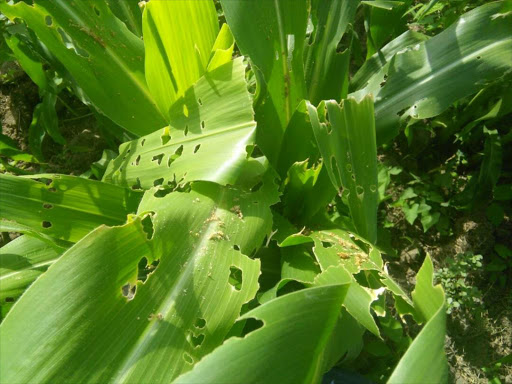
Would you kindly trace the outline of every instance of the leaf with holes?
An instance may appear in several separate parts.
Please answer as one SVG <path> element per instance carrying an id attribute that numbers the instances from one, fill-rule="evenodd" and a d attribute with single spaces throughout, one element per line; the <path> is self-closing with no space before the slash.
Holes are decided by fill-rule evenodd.
<path id="1" fill-rule="evenodd" d="M 223 342 L 224 338 L 239 315 L 242 305 L 254 297 L 258 288 L 259 262 L 248 257 L 261 243 L 271 227 L 271 214 L 269 206 L 277 201 L 277 189 L 270 176 L 257 192 L 247 192 L 210 183 L 195 183 L 190 193 L 173 192 L 163 197 L 155 189 L 147 191 L 139 207 L 139 217 L 120 227 L 100 227 L 74 245 L 39 279 L 33 284 L 7 316 L 0 328 L 1 354 L 0 382 L 29 381 L 61 383 L 76 382 L 169 382 Z"/>
<path id="2" fill-rule="evenodd" d="M 12 20 L 18 18 L 25 22 L 67 70 L 82 89 L 92 104 L 105 115 L 127 130 L 137 135 L 143 135 L 154 131 L 165 125 L 166 121 L 158 110 L 146 84 L 144 76 L 144 45 L 141 39 L 129 31 L 125 24 L 115 17 L 108 7 L 105 1 L 95 0 L 70 2 L 62 0 L 49 1 L 43 0 L 36 0 L 33 7 L 21 1 L 13 5 L 4 0 L 0 2 L 0 11 Z"/>
<path id="3" fill-rule="evenodd" d="M 228 24 L 242 54 L 249 56 L 259 84 L 261 88 L 255 106 L 256 116 L 259 126 L 258 135 L 258 145 L 273 164 L 277 162 L 283 135 L 292 116 L 297 106 L 306 96 L 306 90 L 303 60 L 303 52 L 308 16 L 308 0 L 276 0 L 260 2 L 252 1 L 243 1 L 221 0 L 222 8 Z"/>
<path id="4" fill-rule="evenodd" d="M 457 22 L 436 36 L 415 45 L 412 49 L 402 53 L 397 53 L 387 66 L 370 79 L 370 85 L 353 95 L 357 97 L 369 94 L 374 95 L 377 138 L 379 143 L 384 143 L 395 137 L 398 133 L 399 120 L 408 118 L 423 119 L 436 116 L 448 108 L 454 101 L 470 95 L 489 84 L 502 78 L 512 72 L 512 32 L 510 25 L 512 14 L 506 13 L 507 2 L 497 1 L 481 6 L 461 16 Z M 386 77 L 385 85 L 381 85 Z"/>
<path id="5" fill-rule="evenodd" d="M 3 308 L 11 306 L 24 291 L 31 284 L 52 264 L 60 257 L 61 253 L 47 243 L 36 238 L 24 235 L 17 238 L 0 248 L 0 307 L 2 307 L 2 316 L 8 312 Z"/>
<path id="6" fill-rule="evenodd" d="M 372 99 L 370 95 L 359 102 L 351 98 L 342 101 L 341 106 L 334 101 L 321 102 L 317 110 L 313 105 L 307 104 L 314 133 L 328 173 L 335 188 L 346 196 L 352 218 L 359 235 L 365 238 L 372 243 L 376 243 L 377 237 L 377 209 L 379 200 L 377 187 L 378 183 L 377 174 L 377 152 L 375 134 L 375 124 Z"/>
<path id="7" fill-rule="evenodd" d="M 194 366 L 192 371 L 180 377 L 173 382 L 177 384 L 208 383 L 247 383 L 251 382 L 262 383 L 319 383 L 325 369 L 326 361 L 324 350 L 336 324 L 341 307 L 350 282 L 342 279 L 338 284 L 307 289 L 277 298 L 243 315 L 240 320 L 255 319 L 261 327 L 240 338 L 231 338 Z"/>
<path id="8" fill-rule="evenodd" d="M 2 208 L 0 212 L 0 218 L 10 220 L 29 227 L 33 230 L 54 238 L 73 242 L 77 241 L 95 228 L 103 224 L 110 225 L 116 225 L 124 223 L 128 214 L 135 212 L 141 197 L 141 193 L 110 184 L 100 182 L 72 176 L 45 174 L 37 175 L 33 177 L 17 177 L 4 174 L 0 174 L 0 195 L 2 202 Z"/>
<path id="9" fill-rule="evenodd" d="M 348 49 L 341 53 L 337 53 L 337 47 L 349 25 L 353 23 L 359 2 L 358 0 L 347 1 L 339 0 L 321 0 L 316 2 L 316 7 L 312 8 L 311 20 L 316 20 L 316 26 L 312 44 L 306 46 L 305 72 L 309 98 L 312 104 L 317 105 L 321 100 L 334 99 L 340 101 L 342 97 L 345 97 L 348 89 L 348 69 L 350 57 L 350 50 Z M 336 81 L 331 80 L 338 77 Z"/>
<path id="10" fill-rule="evenodd" d="M 143 30 L 146 55 L 145 60 L 146 79 L 149 88 L 157 103 L 162 115 L 169 119 L 169 107 L 184 94 L 206 71 L 212 49 L 219 29 L 215 7 L 212 0 L 193 1 L 183 0 L 174 1 L 152 1 L 145 5 L 143 16 Z"/>
<path id="11" fill-rule="evenodd" d="M 256 125 L 244 76 L 245 67 L 241 57 L 206 74 L 186 92 L 185 96 L 175 103 L 171 110 L 170 126 L 149 135 L 121 145 L 119 157 L 111 161 L 103 179 L 122 185 L 147 188 L 157 185 L 175 182 L 180 183 L 197 180 L 212 181 L 223 184 L 235 184 L 241 173 L 242 168 L 249 162 L 246 147 L 253 144 Z"/>

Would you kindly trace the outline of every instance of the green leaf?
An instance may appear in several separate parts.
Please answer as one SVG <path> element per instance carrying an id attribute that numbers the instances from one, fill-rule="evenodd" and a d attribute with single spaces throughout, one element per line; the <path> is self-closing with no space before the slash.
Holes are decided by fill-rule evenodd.
<path id="1" fill-rule="evenodd" d="M 311 17 L 316 21 L 313 42 L 307 46 L 307 53 L 305 63 L 305 72 L 309 98 L 312 104 L 316 105 L 322 100 L 334 99 L 338 101 L 345 97 L 348 87 L 348 67 L 350 56 L 349 50 L 342 53 L 337 53 L 337 47 L 347 28 L 354 20 L 359 1 L 327 0 L 319 0 L 313 8 Z"/>
<path id="2" fill-rule="evenodd" d="M 404 4 L 404 2 L 400 1 L 392 1 L 378 0 L 374 0 L 372 1 L 362 1 L 360 2 L 364 4 L 370 6 L 387 10 L 391 10 L 396 7 Z"/>
<path id="3" fill-rule="evenodd" d="M 255 106 L 256 116 L 259 126 L 257 134 L 257 142 L 271 163 L 276 164 L 281 146 L 283 134 L 287 127 L 297 106 L 306 96 L 303 60 L 303 53 L 308 16 L 308 0 L 277 0 L 260 2 L 252 1 L 242 1 L 220 0 L 224 14 L 242 54 L 251 57 L 252 66 L 256 73 L 260 89 Z"/>
<path id="4" fill-rule="evenodd" d="M 501 201 L 505 201 L 512 200 L 512 184 L 506 184 L 502 185 L 499 185 L 494 188 L 494 200 Z"/>
<path id="5" fill-rule="evenodd" d="M 433 213 L 423 213 L 421 218 L 421 222 L 424 232 L 426 232 L 433 226 L 439 222 L 440 216 L 440 212 L 437 212 Z"/>
<path id="6" fill-rule="evenodd" d="M 61 253 L 51 246 L 46 242 L 40 240 L 26 235 L 22 235 L 0 248 L 0 307 L 16 300 L 25 290 L 34 281 L 52 264 L 60 257 Z"/>
<path id="7" fill-rule="evenodd" d="M 360 102 L 350 98 L 342 101 L 341 106 L 333 101 L 322 102 L 317 109 L 308 103 L 308 108 L 315 136 L 327 170 L 332 182 L 336 189 L 343 192 L 347 198 L 351 215 L 358 233 L 372 243 L 376 243 L 377 237 L 377 210 L 379 198 L 377 187 L 378 181 L 377 172 L 377 154 L 375 136 L 375 123 L 373 113 L 373 104 L 371 96 L 365 98 Z"/>
<path id="8" fill-rule="evenodd" d="M 352 90 L 357 90 L 366 86 L 371 77 L 387 64 L 392 59 L 394 55 L 406 49 L 406 48 L 421 42 L 427 40 L 429 37 L 420 33 L 411 31 L 410 30 L 405 32 L 387 44 L 381 49 L 367 60 L 365 62 L 352 78 L 351 81 L 350 86 Z"/>
<path id="9" fill-rule="evenodd" d="M 247 383 L 251 382 L 264 383 L 318 383 L 324 372 L 324 349 L 335 326 L 342 303 L 348 288 L 348 281 L 341 281 L 336 285 L 332 285 L 312 288 L 289 294 L 271 301 L 243 315 L 240 319 L 255 319 L 263 322 L 262 327 L 251 332 L 243 338 L 232 338 L 198 363 L 192 371 L 178 378 L 174 383 Z M 300 346 L 295 343 L 300 339 Z"/>
<path id="10" fill-rule="evenodd" d="M 290 168 L 294 163 L 308 160 L 308 164 L 314 164 L 319 158 L 319 153 L 313 132 L 305 99 L 297 107 L 292 117 L 284 134 L 276 169 L 284 180 Z"/>
<path id="11" fill-rule="evenodd" d="M 505 212 L 503 208 L 500 204 L 494 203 L 488 206 L 486 210 L 486 215 L 489 220 L 493 225 L 497 227 L 498 226 L 503 222 L 505 216 Z"/>
<path id="12" fill-rule="evenodd" d="M 147 87 L 144 75 L 144 45 L 141 39 L 130 32 L 124 23 L 113 15 L 105 1 L 95 0 L 75 2 L 72 8 L 66 1 L 56 1 L 36 0 L 33 6 L 20 2 L 12 5 L 4 1 L 0 2 L 0 11 L 11 19 L 21 18 L 73 77 L 93 105 L 104 114 L 128 131 L 138 135 L 147 134 L 165 125 L 165 120 L 159 112 Z"/>
<path id="13" fill-rule="evenodd" d="M 427 381 L 435 383 L 448 383 L 448 367 L 444 350 L 446 327 L 446 320 L 445 297 L 441 285 L 433 286 L 433 264 L 428 254 L 418 274 L 416 287 L 412 294 L 415 307 L 422 318 L 426 323 L 396 367 L 388 381 L 389 384 L 410 383 L 423 383 Z"/>
<path id="14" fill-rule="evenodd" d="M 249 163 L 246 147 L 254 142 L 256 124 L 253 118 L 253 112 L 244 76 L 245 67 L 240 57 L 232 62 L 224 65 L 208 73 L 189 89 L 184 97 L 174 104 L 171 111 L 170 126 L 136 140 L 122 144 L 119 151 L 120 155 L 109 164 L 104 179 L 122 185 L 149 188 L 159 183 L 164 184 L 170 182 L 184 183 L 188 181 L 201 180 L 212 181 L 223 184 L 235 184 L 241 174 L 241 169 Z"/>
<path id="15" fill-rule="evenodd" d="M 377 139 L 379 143 L 385 143 L 397 135 L 400 118 L 424 119 L 436 116 L 448 108 L 454 101 L 474 93 L 486 85 L 502 77 L 512 69 L 512 32 L 509 27 L 511 15 L 503 15 L 499 13 L 506 4 L 502 1 L 488 3 L 461 16 L 458 21 L 438 35 L 416 45 L 410 50 L 396 55 L 387 68 L 374 76 L 368 87 L 354 95 L 359 98 L 369 93 L 374 94 L 375 106 L 375 116 L 377 124 Z M 385 85 L 380 86 L 386 77 Z"/>
<path id="16" fill-rule="evenodd" d="M 190 193 L 173 192 L 161 198 L 155 190 L 147 191 L 139 208 L 139 217 L 120 227 L 100 227 L 73 246 L 39 279 L 33 284 L 7 316 L 0 328 L 1 363 L 0 382 L 29 381 L 60 383 L 79 382 L 110 382 L 131 383 L 135 382 L 168 383 L 221 344 L 240 312 L 242 305 L 254 297 L 258 288 L 259 262 L 248 257 L 260 244 L 271 227 L 271 214 L 269 206 L 277 201 L 277 189 L 271 178 L 258 191 L 251 193 L 210 183 L 195 183 Z M 160 261 L 144 282 L 137 281 L 143 257 L 149 264 Z M 239 289 L 229 283 L 230 272 L 241 271 L 242 282 Z M 326 316 L 320 323 L 325 326 Z"/>
<path id="17" fill-rule="evenodd" d="M 484 131 L 487 135 L 484 146 L 484 155 L 480 170 L 478 177 L 477 186 L 476 198 L 487 200 L 492 190 L 498 181 L 501 173 L 503 153 L 500 136 L 497 131 L 490 131 L 484 128 Z"/>
<path id="18" fill-rule="evenodd" d="M 370 311 L 370 307 L 375 298 L 367 289 L 358 284 L 356 280 L 348 272 L 343 266 L 340 265 L 336 266 L 330 266 L 315 278 L 315 285 L 325 285 L 336 284 L 349 278 L 351 282 L 345 299 L 343 305 L 349 314 L 361 325 L 380 338 L 380 332 Z"/>
<path id="19" fill-rule="evenodd" d="M 209 0 L 196 1 L 178 0 L 176 1 L 154 1 L 146 3 L 143 15 L 143 23 L 144 41 L 146 54 L 145 61 L 145 71 L 147 84 L 163 116 L 169 121 L 169 109 L 174 102 L 184 95 L 189 88 L 205 73 L 213 46 L 219 30 L 217 15 L 213 1 Z"/>
<path id="20" fill-rule="evenodd" d="M 233 36 L 228 26 L 225 22 L 222 26 L 213 46 L 208 65 L 207 70 L 211 71 L 231 61 L 233 54 L 235 41 Z"/>
<path id="21" fill-rule="evenodd" d="M 38 57 L 25 42 L 18 35 L 10 35 L 6 33 L 4 36 L 5 41 L 11 50 L 16 59 L 25 72 L 40 89 L 49 90 L 50 86 L 41 61 Z"/>
<path id="22" fill-rule="evenodd" d="M 24 152 L 20 150 L 17 146 L 16 142 L 6 135 L 0 134 L 0 156 L 8 157 L 16 161 L 37 162 L 37 160 L 30 154 Z"/>
<path id="23" fill-rule="evenodd" d="M 73 176 L 44 174 L 33 176 L 34 179 L 38 178 L 42 181 L 33 180 L 29 178 L 0 174 L 0 194 L 2 202 L 0 217 L 28 226 L 37 232 L 59 239 L 75 242 L 95 228 L 102 224 L 113 225 L 124 223 L 128 214 L 136 210 L 141 194 L 118 186 Z"/>
<path id="24" fill-rule="evenodd" d="M 309 251 L 311 247 L 295 246 L 295 247 L 281 248 L 281 273 L 280 275 L 281 279 L 270 289 L 262 294 L 259 298 L 259 303 L 264 303 L 277 297 L 280 290 L 287 284 L 293 281 L 306 285 L 314 283 L 315 278 L 320 272 L 318 265 L 312 256 L 311 256 Z"/>
<path id="25" fill-rule="evenodd" d="M 312 217 L 328 204 L 334 198 L 336 191 L 332 186 L 327 172 L 322 164 L 308 168 L 307 161 L 294 163 L 288 171 L 288 176 L 284 183 L 284 189 L 282 201 L 284 215 L 289 219 L 304 223 Z"/>
<path id="26" fill-rule="evenodd" d="M 404 204 L 402 207 L 405 217 L 408 223 L 412 225 L 418 216 L 419 204 L 417 203 L 413 203 L 412 205 Z"/>
<path id="27" fill-rule="evenodd" d="M 142 37 L 142 14 L 139 6 L 140 0 L 106 0 L 109 7 L 116 17 L 123 21 L 130 31 L 137 36 Z"/>
<path id="28" fill-rule="evenodd" d="M 314 240 L 315 245 L 313 250 L 322 269 L 325 270 L 331 266 L 342 265 L 346 270 L 352 274 L 356 274 L 363 270 L 381 270 L 383 266 L 383 262 L 379 251 L 367 243 L 363 240 L 356 237 L 351 233 L 340 229 L 332 229 L 312 232 L 309 237 Z M 355 240 L 364 241 L 366 246 L 372 247 L 369 252 L 364 251 L 356 244 Z"/>

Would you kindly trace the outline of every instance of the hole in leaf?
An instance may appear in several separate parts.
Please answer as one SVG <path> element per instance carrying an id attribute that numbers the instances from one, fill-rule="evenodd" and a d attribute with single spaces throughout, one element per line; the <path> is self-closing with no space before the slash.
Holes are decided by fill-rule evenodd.
<path id="1" fill-rule="evenodd" d="M 138 280 L 144 283 L 148 278 L 150 274 L 151 274 L 155 271 L 159 264 L 159 259 L 154 261 L 150 264 L 148 264 L 148 261 L 146 257 L 144 257 L 139 261 L 138 266 L 137 280 Z"/>
<path id="2" fill-rule="evenodd" d="M 228 282 L 231 285 L 235 288 L 235 290 L 239 291 L 241 290 L 242 282 L 242 270 L 237 267 L 231 265 L 230 270 L 230 274 Z"/>
<path id="3" fill-rule="evenodd" d="M 189 364 L 193 364 L 194 362 L 194 360 L 191 355 L 185 352 L 184 354 L 183 352 L 183 358 L 185 362 Z"/>
<path id="4" fill-rule="evenodd" d="M 94 6 L 93 7 L 94 11 L 98 17 L 99 15 L 100 17 L 100 12 L 98 8 Z"/>
<path id="5" fill-rule="evenodd" d="M 202 144 L 199 144 L 195 146 L 194 150 L 194 154 L 198 152 L 197 151 L 200 149 L 201 145 Z"/>
<path id="6" fill-rule="evenodd" d="M 410 109 L 410 107 L 405 107 L 407 108 L 404 108 L 401 110 L 397 112 L 397 116 L 401 117 L 406 111 Z"/>
<path id="7" fill-rule="evenodd" d="M 192 333 L 190 336 L 190 341 L 192 345 L 196 348 L 200 346 L 203 343 L 205 336 L 204 334 L 199 334 L 198 336 L 194 336 Z"/>
<path id="8" fill-rule="evenodd" d="M 263 187 L 263 182 L 261 181 L 258 183 L 250 189 L 252 193 L 253 192 L 256 192 L 261 189 L 262 185 Z"/>
<path id="9" fill-rule="evenodd" d="M 172 192 L 172 189 L 168 188 L 162 188 L 164 189 L 160 189 L 154 193 L 154 197 L 161 198 L 165 197 L 166 196 Z"/>
<path id="10" fill-rule="evenodd" d="M 152 161 L 156 161 L 158 165 L 160 165 L 164 156 L 164 153 L 161 153 L 161 154 L 153 156 Z"/>
<path id="11" fill-rule="evenodd" d="M 42 223 L 42 227 L 44 228 L 48 228 L 52 227 L 52 223 L 48 221 L 43 221 Z"/>
<path id="12" fill-rule="evenodd" d="M 153 185 L 156 186 L 154 187 L 162 185 L 164 181 L 164 178 L 163 177 L 155 180 L 154 181 Z"/>
<path id="13" fill-rule="evenodd" d="M 196 328 L 203 329 L 206 325 L 206 320 L 202 318 L 197 318 L 194 324 L 194 325 Z"/>
<path id="14" fill-rule="evenodd" d="M 121 287 L 122 294 L 128 301 L 132 300 L 135 296 L 136 290 L 136 285 L 133 285 L 133 286 L 129 283 L 126 284 Z"/>
<path id="15" fill-rule="evenodd" d="M 290 281 L 280 289 L 278 290 L 277 295 L 278 297 L 294 292 L 304 289 L 304 284 L 301 283 L 297 281 Z"/>
<path id="16" fill-rule="evenodd" d="M 258 158 L 263 156 L 264 155 L 260 148 L 256 145 L 252 146 L 249 147 L 252 147 L 250 151 L 248 149 L 249 145 L 246 149 L 246 152 L 249 153 L 251 158 Z"/>
<path id="17" fill-rule="evenodd" d="M 142 189 L 141 183 L 139 178 L 137 176 L 136 181 L 136 183 L 131 186 L 131 189 L 134 190 L 138 190 Z"/>
<path id="18" fill-rule="evenodd" d="M 205 122 L 203 121 L 201 121 L 201 129 L 205 129 Z"/>
<path id="19" fill-rule="evenodd" d="M 46 204 L 43 204 L 43 208 L 48 209 L 52 209 L 53 207 L 53 205 L 48 203 L 44 203 Z"/>
<path id="20" fill-rule="evenodd" d="M 63 29 L 59 27 L 57 30 L 61 37 L 62 41 L 66 48 L 75 51 L 76 54 L 80 56 L 85 58 L 89 58 L 89 53 L 85 50 L 78 46 L 73 40 Z"/>
<path id="21" fill-rule="evenodd" d="M 138 166 L 140 162 L 141 157 L 142 156 L 138 155 L 135 161 L 135 165 Z"/>
<path id="22" fill-rule="evenodd" d="M 144 137 L 141 141 L 141 147 L 143 147 L 145 143 L 146 139 Z"/>
<path id="23" fill-rule="evenodd" d="M 168 143 L 171 139 L 171 137 L 169 131 L 169 127 L 166 127 L 164 130 L 163 135 L 162 133 L 161 139 L 162 145 L 164 145 Z"/>
<path id="24" fill-rule="evenodd" d="M 242 332 L 242 337 L 246 337 L 249 334 L 263 327 L 264 323 L 263 321 L 258 319 L 252 318 L 247 318 L 249 319 L 245 319 L 245 325 Z"/>
<path id="25" fill-rule="evenodd" d="M 334 244 L 330 242 L 326 241 L 322 241 L 322 246 L 325 248 L 329 248 L 333 246 Z"/>
<path id="26" fill-rule="evenodd" d="M 56 188 L 52 187 L 51 187 L 47 189 L 49 190 L 47 191 L 52 192 L 57 192 Z"/>
<path id="27" fill-rule="evenodd" d="M 240 251 L 240 246 L 235 244 L 233 247 L 234 250 L 239 251 Z"/>
<path id="28" fill-rule="evenodd" d="M 148 213 L 141 221 L 143 228 L 143 229 L 147 236 L 147 239 L 150 240 L 153 238 L 154 230 L 153 221 L 153 217 L 154 213 Z"/>
<path id="29" fill-rule="evenodd" d="M 187 136 L 188 135 L 188 131 L 189 131 L 188 125 L 186 125 L 184 131 L 184 136 Z"/>
<path id="30" fill-rule="evenodd" d="M 168 161 L 167 166 L 170 167 L 172 163 L 182 155 L 183 151 L 183 145 L 182 145 L 177 149 L 176 149 L 175 153 L 169 157 Z"/>
<path id="31" fill-rule="evenodd" d="M 481 56 L 477 56 L 476 59 L 479 60 L 481 59 Z"/>
<path id="32" fill-rule="evenodd" d="M 10 303 L 14 302 L 15 301 L 13 297 L 6 297 L 5 300 L 5 302 Z"/>
<path id="33" fill-rule="evenodd" d="M 201 105 L 202 107 L 203 104 L 201 98 L 198 98 L 198 102 L 200 106 Z"/>
<path id="34" fill-rule="evenodd" d="M 45 22 L 47 26 L 52 26 L 53 22 L 53 20 L 51 16 L 47 15 L 45 18 Z"/>

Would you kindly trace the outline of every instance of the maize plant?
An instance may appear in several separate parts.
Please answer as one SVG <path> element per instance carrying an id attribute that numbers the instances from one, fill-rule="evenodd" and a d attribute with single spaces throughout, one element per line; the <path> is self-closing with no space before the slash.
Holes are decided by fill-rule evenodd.
<path id="1" fill-rule="evenodd" d="M 445 383 L 449 378 L 444 348 L 446 312 L 444 290 L 433 282 L 433 262 L 427 255 L 416 277 L 416 286 L 410 295 L 388 273 L 385 253 L 378 243 L 377 211 L 382 194 L 378 180 L 377 148 L 390 142 L 408 122 L 436 117 L 458 100 L 508 78 L 512 70 L 512 1 L 494 1 L 475 8 L 432 37 L 412 30 L 394 34 L 380 28 L 377 19 L 402 13 L 413 1 L 305 0 L 153 0 L 139 4 L 131 0 L 0 0 L 4 41 L 27 74 L 38 86 L 44 102 L 52 106 L 63 87 L 70 90 L 97 115 L 110 122 L 110 134 L 121 143 L 115 156 L 108 158 L 100 172 L 79 176 L 48 173 L 20 175 L 0 173 L 1 231 L 22 234 L 0 248 L 0 383 L 318 383 L 332 369 L 358 370 L 367 341 L 386 347 L 385 321 L 418 324 L 420 329 L 376 380 L 391 383 Z M 50 128 L 44 133 L 58 141 L 60 133 Z M 43 110 L 39 116 L 43 127 L 47 118 Z M 32 156 L 45 163 L 36 150 Z"/>

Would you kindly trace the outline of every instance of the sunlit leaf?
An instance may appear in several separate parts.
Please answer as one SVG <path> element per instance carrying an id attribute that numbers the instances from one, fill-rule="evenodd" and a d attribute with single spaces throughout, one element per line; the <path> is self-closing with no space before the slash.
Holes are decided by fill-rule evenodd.
<path id="1" fill-rule="evenodd" d="M 289 294 L 271 301 L 243 315 L 240 319 L 255 319 L 262 322 L 261 328 L 254 330 L 243 338 L 232 338 L 197 364 L 192 371 L 178 378 L 174 383 L 247 383 L 252 382 L 263 383 L 318 383 L 324 372 L 324 358 L 323 351 L 336 323 L 341 305 L 348 287 L 347 281 L 341 281 L 336 285 L 332 285 L 312 288 Z"/>
<path id="2" fill-rule="evenodd" d="M 241 53 L 248 56 L 253 64 L 261 90 L 255 105 L 256 114 L 259 127 L 257 135 L 257 140 L 262 150 L 272 163 L 276 163 L 279 153 L 283 134 L 297 106 L 306 97 L 306 91 L 303 62 L 303 51 L 306 33 L 308 14 L 308 2 L 304 0 L 257 1 L 243 1 L 221 0 L 222 8 Z"/>
<path id="3" fill-rule="evenodd" d="M 234 184 L 242 173 L 241 169 L 248 164 L 247 146 L 253 144 L 256 126 L 253 116 L 253 112 L 244 76 L 244 66 L 241 57 L 208 73 L 186 92 L 185 96 L 174 104 L 171 111 L 170 126 L 136 140 L 122 144 L 120 148 L 120 155 L 110 163 L 104 178 L 117 184 L 146 188 L 175 181 L 179 183 L 195 180 L 206 180 L 224 184 Z"/>
<path id="4" fill-rule="evenodd" d="M 242 305 L 254 297 L 258 288 L 259 262 L 248 257 L 260 244 L 271 227 L 270 205 L 276 202 L 278 192 L 270 177 L 258 191 L 250 193 L 209 183 L 195 183 L 190 193 L 175 192 L 160 198 L 155 189 L 147 192 L 139 208 L 139 217 L 120 227 L 100 227 L 74 245 L 39 279 L 33 284 L 7 316 L 0 328 L 1 352 L 1 382 L 28 381 L 61 383 L 113 381 L 127 383 L 146 381 L 153 383 L 169 382 L 221 344 L 240 312 Z M 233 285 L 229 276 L 238 271 L 240 285 Z"/>
<path id="5" fill-rule="evenodd" d="M 37 175 L 40 181 L 29 178 L 0 174 L 0 194 L 2 202 L 2 208 L 0 212 L 0 218 L 11 220 L 30 227 L 35 231 L 61 240 L 76 241 L 101 224 L 114 225 L 124 223 L 128 214 L 136 211 L 141 194 L 118 186 L 73 176 L 57 175 Z"/>
<path id="6" fill-rule="evenodd" d="M 192 1 L 186 0 L 175 0 L 171 1 L 159 0 L 149 1 L 145 6 L 143 17 L 143 30 L 146 55 L 145 60 L 145 73 L 148 86 L 157 103 L 162 115 L 169 119 L 169 109 L 174 102 L 185 94 L 188 89 L 205 73 L 214 43 L 219 30 L 217 15 L 213 1 L 209 0 Z"/>
<path id="7" fill-rule="evenodd" d="M 317 110 L 309 103 L 308 108 L 314 132 L 323 160 L 332 182 L 337 190 L 344 193 L 347 198 L 352 218 L 359 234 L 371 242 L 376 244 L 377 236 L 377 209 L 378 205 L 377 174 L 377 153 L 375 137 L 375 122 L 373 114 L 373 103 L 371 97 L 366 97 L 360 103 L 351 98 L 342 101 L 341 106 L 333 101 L 321 102 Z"/>

